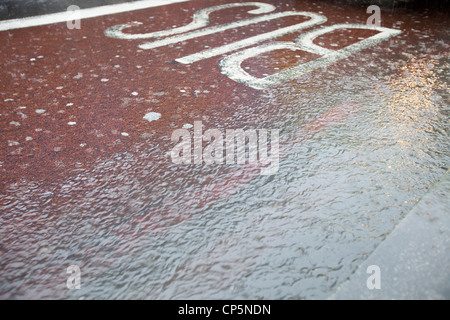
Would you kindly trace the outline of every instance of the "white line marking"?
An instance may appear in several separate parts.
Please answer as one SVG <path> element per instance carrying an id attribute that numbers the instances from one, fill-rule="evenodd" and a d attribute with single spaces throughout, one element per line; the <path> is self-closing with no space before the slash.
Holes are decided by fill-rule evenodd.
<path id="1" fill-rule="evenodd" d="M 239 21 L 217 26 L 207 28 L 199 30 L 193 31 L 189 33 L 164 39 L 146 43 L 137 46 L 142 49 L 152 49 L 177 43 L 195 38 L 204 36 L 220 32 L 227 30 L 261 22 L 277 19 L 288 16 L 297 15 L 297 12 L 280 12 L 266 15 L 258 17 Z"/>
<path id="2" fill-rule="evenodd" d="M 235 81 L 259 90 L 268 88 L 295 78 L 319 68 L 329 65 L 339 60 L 346 58 L 363 50 L 371 47 L 396 35 L 401 34 L 400 30 L 362 24 L 337 24 L 315 30 L 302 34 L 295 39 L 295 42 L 275 42 L 258 46 L 235 53 L 228 56 L 219 61 L 219 67 L 224 75 Z M 242 62 L 249 58 L 257 56 L 264 53 L 282 49 L 297 50 L 301 50 L 321 55 L 321 57 L 308 62 L 281 71 L 272 75 L 261 78 L 254 77 L 241 68 Z M 331 50 L 316 45 L 312 42 L 316 37 L 335 30 L 349 28 L 375 30 L 381 32 L 377 34 L 339 50 Z"/>
<path id="3" fill-rule="evenodd" d="M 106 29 L 104 33 L 106 36 L 114 38 L 131 40 L 138 39 L 145 39 L 168 36 L 182 33 L 204 27 L 210 24 L 209 15 L 213 12 L 234 7 L 251 6 L 255 6 L 258 8 L 247 12 L 251 14 L 260 14 L 274 11 L 276 7 L 270 4 L 255 2 L 247 2 L 243 3 L 234 3 L 210 7 L 196 11 L 193 15 L 193 21 L 187 25 L 177 28 L 143 34 L 137 34 L 123 33 L 122 30 L 136 25 L 143 24 L 140 22 L 134 22 L 127 24 L 119 25 Z"/>
<path id="4" fill-rule="evenodd" d="M 248 38 L 232 43 L 186 56 L 175 60 L 176 61 L 183 64 L 190 64 L 198 61 L 216 56 L 247 47 L 261 42 L 279 37 L 286 34 L 298 31 L 326 22 L 327 18 L 324 16 L 313 13 L 307 12 L 288 12 L 289 15 L 299 15 L 312 18 L 310 20 L 297 24 Z"/>
<path id="5" fill-rule="evenodd" d="M 186 2 L 190 0 L 143 0 L 134 2 L 103 6 L 79 10 L 79 18 L 84 19 L 126 12 L 171 4 L 176 3 Z M 65 22 L 73 20 L 73 11 L 66 11 L 68 12 L 63 12 L 31 17 L 0 21 L 0 31 L 3 31 L 17 29 L 32 27 L 57 23 Z"/>

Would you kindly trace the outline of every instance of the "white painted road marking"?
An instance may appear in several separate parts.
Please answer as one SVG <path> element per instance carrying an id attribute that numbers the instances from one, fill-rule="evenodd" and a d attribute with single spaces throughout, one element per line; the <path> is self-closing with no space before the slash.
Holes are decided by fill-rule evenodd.
<path id="1" fill-rule="evenodd" d="M 77 13 L 80 20 L 85 19 L 102 16 L 137 10 L 177 3 L 186 2 L 190 0 L 143 0 L 134 2 L 103 6 L 99 7 L 84 9 L 81 10 Z M 0 22 L 0 31 L 4 31 L 9 30 L 25 28 L 51 24 L 65 22 L 73 20 L 73 12 L 68 11 L 64 12 L 38 16 L 1 21 Z"/>
<path id="2" fill-rule="evenodd" d="M 246 2 L 244 3 L 234 3 L 210 7 L 196 11 L 193 15 L 193 21 L 186 26 L 165 30 L 142 34 L 137 34 L 123 33 L 122 30 L 142 23 L 136 22 L 115 26 L 107 29 L 104 33 L 106 36 L 114 38 L 131 40 L 138 39 L 145 39 L 168 36 L 179 34 L 208 26 L 210 23 L 209 15 L 213 12 L 234 7 L 253 6 L 258 8 L 247 12 L 251 14 L 259 14 L 266 13 L 276 10 L 275 6 L 269 4 L 256 2 Z"/>
<path id="3" fill-rule="evenodd" d="M 362 24 L 336 24 L 304 33 L 296 38 L 294 42 L 275 42 L 244 50 L 230 55 L 219 61 L 219 67 L 222 73 L 233 80 L 259 90 L 268 88 L 295 78 L 319 68 L 327 66 L 337 61 L 348 57 L 370 47 L 401 33 L 400 30 Z M 240 67 L 242 62 L 249 58 L 257 56 L 264 53 L 282 49 L 297 50 L 301 50 L 316 54 L 323 56 L 313 60 L 262 78 L 253 77 Z M 313 44 L 313 40 L 319 36 L 333 31 L 339 29 L 345 29 L 350 28 L 373 30 L 379 31 L 379 33 L 339 50 L 330 50 Z"/>
<path id="4" fill-rule="evenodd" d="M 159 40 L 142 44 L 137 47 L 145 50 L 148 49 L 152 49 L 177 43 L 200 37 L 217 33 L 232 29 L 250 25 L 251 24 L 255 24 L 260 22 L 264 22 L 277 19 L 288 16 L 301 15 L 296 12 L 280 12 L 266 15 L 258 17 L 239 21 L 217 26 L 207 28 L 190 32 L 190 33 L 172 37 Z"/>
<path id="5" fill-rule="evenodd" d="M 250 46 L 261 42 L 279 37 L 286 34 L 302 30 L 327 21 L 325 16 L 309 12 L 292 12 L 288 15 L 298 15 L 312 18 L 310 20 L 297 24 L 262 34 L 232 43 L 193 54 L 174 60 L 183 64 L 190 64 L 205 59 L 223 54 Z"/>
<path id="6" fill-rule="evenodd" d="M 304 33 L 297 37 L 294 42 L 274 42 L 243 50 L 230 55 L 219 61 L 218 65 L 222 73 L 233 80 L 258 90 L 262 90 L 300 76 L 319 68 L 327 66 L 337 61 L 348 57 L 401 33 L 399 30 L 364 24 L 336 24 Z M 277 19 L 288 16 L 304 16 L 312 18 L 305 22 L 286 27 L 221 46 L 203 51 L 180 58 L 174 59 L 181 64 L 190 64 L 201 60 L 235 51 L 249 46 L 323 23 L 328 20 L 325 16 L 310 12 L 297 12 L 293 11 L 274 13 L 221 25 L 200 29 L 210 24 L 209 15 L 213 12 L 233 7 L 246 6 L 255 6 L 259 8 L 248 12 L 254 14 L 272 12 L 276 8 L 269 4 L 254 2 L 246 2 L 214 6 L 196 11 L 193 15 L 193 21 L 186 26 L 143 34 L 126 34 L 121 31 L 134 25 L 132 24 L 119 25 L 106 29 L 104 34 L 109 37 L 131 40 L 170 36 L 162 39 L 138 45 L 140 49 L 151 49 L 169 45 L 204 36 L 261 22 Z M 267 52 L 286 49 L 295 51 L 300 50 L 322 56 L 313 60 L 262 78 L 255 78 L 241 68 L 242 61 Z M 375 30 L 379 33 L 339 50 L 332 50 L 314 44 L 313 40 L 322 35 L 340 29 L 349 29 L 358 29 Z M 189 32 L 180 35 L 172 36 L 182 32 Z"/>

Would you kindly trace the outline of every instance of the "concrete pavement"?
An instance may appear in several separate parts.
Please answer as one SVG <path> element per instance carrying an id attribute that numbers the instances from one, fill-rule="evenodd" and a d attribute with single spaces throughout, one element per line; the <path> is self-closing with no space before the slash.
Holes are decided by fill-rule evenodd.
<path id="1" fill-rule="evenodd" d="M 427 193 L 395 228 L 392 232 L 360 266 L 350 278 L 338 288 L 336 293 L 332 294 L 331 299 L 385 299 L 408 300 L 427 299 L 446 300 L 450 299 L 450 216 L 449 212 L 450 204 L 450 174 L 448 171 Z M 379 267 L 380 275 L 380 288 L 369 289 L 367 285 L 368 279 L 374 273 L 367 268 L 374 265 Z"/>

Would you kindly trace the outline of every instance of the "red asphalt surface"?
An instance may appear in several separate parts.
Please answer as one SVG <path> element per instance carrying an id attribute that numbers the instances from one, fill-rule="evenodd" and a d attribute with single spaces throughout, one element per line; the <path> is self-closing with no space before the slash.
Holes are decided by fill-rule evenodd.
<path id="1" fill-rule="evenodd" d="M 69 30 L 65 23 L 61 23 L 0 32 L 1 49 L 0 92 L 0 204 L 3 215 L 8 215 L 11 229 L 17 228 L 24 245 L 43 229 L 42 225 L 55 224 L 55 235 L 60 224 L 58 216 L 77 211 L 81 217 L 115 214 L 129 219 L 129 224 L 150 232 L 192 216 L 194 209 L 228 197 L 259 175 L 259 169 L 242 170 L 226 168 L 212 169 L 230 173 L 214 182 L 213 188 L 204 188 L 190 170 L 195 166 L 178 166 L 173 164 L 168 153 L 174 145 L 170 140 L 172 132 L 186 124 L 201 120 L 205 129 L 264 128 L 271 129 L 278 116 L 277 111 L 289 99 L 279 96 L 284 92 L 277 87 L 262 91 L 256 90 L 234 81 L 221 74 L 216 64 L 223 56 L 206 59 L 190 65 L 176 64 L 173 60 L 199 51 L 207 46 L 214 47 L 272 30 L 302 21 L 300 17 L 291 17 L 207 36 L 171 46 L 143 51 L 136 46 L 148 40 L 125 40 L 108 38 L 103 33 L 108 27 L 140 20 L 142 25 L 127 29 L 131 33 L 146 33 L 188 24 L 196 10 L 234 1 L 188 1 L 187 2 L 82 20 L 80 29 Z M 301 124 L 290 144 L 313 137 L 317 133 L 344 122 L 363 106 L 357 97 L 348 97 L 322 110 L 317 110 L 316 118 Z M 321 13 L 328 18 L 325 26 L 341 23 L 364 23 L 369 16 L 362 8 L 340 7 L 307 1 L 274 1 L 278 12 L 292 10 Z M 275 53 L 268 58 L 249 59 L 242 67 L 249 66 L 255 76 L 273 72 L 274 67 L 286 68 L 313 59 L 313 54 L 300 57 L 285 51 Z M 377 32 L 360 30 L 352 30 L 354 41 L 338 32 L 319 37 L 325 47 L 336 50 Z M 227 9 L 211 15 L 211 26 L 253 17 L 248 11 L 249 7 Z M 415 25 L 401 24 L 407 42 L 397 47 L 398 53 L 389 48 L 392 43 L 397 44 L 395 37 L 376 46 L 390 60 L 401 54 L 402 46 L 413 44 L 417 39 L 410 30 Z M 132 229 L 112 229 L 123 245 L 114 244 L 116 253 L 124 254 L 139 237 Z M 341 61 L 328 68 L 345 74 L 354 72 L 355 68 Z M 18 251 L 18 243 L 2 242 L 2 254 L 10 255 Z M 305 96 L 318 92 L 323 95 L 322 83 L 309 83 Z M 142 118 L 147 112 L 161 113 L 160 120 L 149 122 Z M 385 13 L 382 26 L 392 27 L 397 18 Z M 98 248 L 86 248 L 87 253 L 96 255 L 97 260 L 105 259 Z M 289 153 L 289 145 L 281 135 L 282 159 Z M 296 32 L 274 39 L 278 41 L 291 41 L 300 33 Z M 261 95 L 269 95 L 272 91 L 275 97 L 270 105 L 262 103 Z M 282 86 L 298 88 L 302 85 L 293 79 Z M 146 186 L 146 194 L 134 192 L 135 185 Z M 371 57 L 372 47 L 356 55 Z M 25 226 L 17 219 L 21 214 L 29 217 Z M 205 182 L 215 178 L 215 172 L 205 175 Z M 187 190 L 172 197 L 170 190 Z M 368 61 L 354 58 L 359 67 Z M 144 209 L 152 202 L 157 204 L 150 210 Z M 321 74 L 327 70 L 317 69 L 314 73 Z M 8 293 L 0 291 L 0 297 L 7 297 Z M 282 54 L 285 62 L 277 63 Z M 46 272 L 61 273 L 55 269 Z"/>
<path id="2" fill-rule="evenodd" d="M 140 156 L 142 148 L 151 153 L 151 163 L 162 167 L 173 166 L 167 154 L 174 144 L 169 141 L 172 131 L 196 120 L 202 120 L 204 128 L 260 128 L 261 124 L 247 121 L 250 113 L 252 119 L 275 112 L 277 105 L 254 107 L 246 114 L 235 115 L 234 105 L 252 105 L 261 92 L 232 81 L 220 73 L 216 65 L 218 58 L 213 58 L 188 66 L 171 64 L 175 58 L 196 52 L 207 44 L 212 47 L 222 44 L 223 39 L 209 36 L 189 41 L 180 47 L 172 48 L 165 47 L 152 50 L 140 50 L 135 46 L 147 41 L 112 39 L 104 36 L 103 31 L 108 27 L 136 20 L 145 22 L 151 14 L 153 23 L 135 29 L 136 33 L 155 31 L 155 26 L 162 30 L 189 23 L 193 12 L 201 8 L 222 3 L 224 1 L 193 2 L 183 3 L 83 20 L 81 30 L 69 30 L 64 23 L 2 32 L 2 71 L 1 80 L 2 108 L 1 112 L 2 142 L 5 147 L 0 149 L 1 167 L 1 191 L 5 192 L 12 185 L 24 179 L 38 182 L 44 188 L 53 188 L 70 180 L 71 175 L 80 170 L 87 170 L 100 160 L 128 151 Z M 211 18 L 212 26 L 234 21 L 234 17 L 249 18 L 248 7 L 227 9 L 227 14 L 212 13 Z M 154 111 L 162 114 L 161 119 L 150 123 L 142 118 L 146 113 Z M 259 33 L 261 29 L 255 29 L 253 33 L 247 31 L 245 36 L 229 37 L 236 40 Z M 281 9 L 291 9 L 293 5 L 288 3 L 280 4 Z M 278 27 L 265 23 L 266 31 L 272 30 Z M 311 5 L 304 5 L 297 10 L 312 10 Z M 137 179 L 142 178 L 142 173 L 136 167 Z M 299 21 L 295 19 L 285 19 L 287 24 Z M 295 34 L 278 40 L 291 40 Z M 264 68 L 256 68 L 257 73 L 264 73 Z M 43 114 L 35 113 L 38 109 L 46 110 Z M 71 197 L 83 196 L 81 192 Z M 129 135 L 121 136 L 122 131 Z"/>

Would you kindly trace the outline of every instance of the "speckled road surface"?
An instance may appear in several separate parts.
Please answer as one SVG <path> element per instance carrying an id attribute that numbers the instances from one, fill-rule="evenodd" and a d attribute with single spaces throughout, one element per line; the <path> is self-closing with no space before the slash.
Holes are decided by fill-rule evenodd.
<path id="1" fill-rule="evenodd" d="M 436 181 L 449 169 L 448 104 L 449 38 L 445 16 L 435 12 L 381 11 L 382 26 L 402 33 L 345 58 L 261 90 L 221 72 L 220 61 L 241 49 L 188 64 L 176 62 L 180 58 L 309 20 L 303 16 L 289 16 L 233 28 L 151 49 L 137 47 L 156 39 L 121 39 L 104 35 L 107 28 L 139 21 L 122 32 L 142 34 L 188 26 L 197 10 L 238 1 L 202 1 L 194 0 L 81 20 L 81 29 L 68 29 L 66 22 L 11 30 L 0 31 L 0 145 L 0 298 L 147 298 L 154 299 L 193 298 L 254 298 L 277 299 L 326 298 L 361 264 Z M 259 175 L 252 167 L 235 165 L 177 165 L 171 162 L 172 131 L 202 121 L 204 129 L 279 129 L 281 154 L 278 173 L 270 176 Z M 272 13 L 249 13 L 256 5 L 233 7 L 210 13 L 210 28 L 263 15 L 289 11 L 311 12 L 328 18 L 323 27 L 346 23 L 365 24 L 368 17 L 365 7 L 310 1 L 273 1 Z M 284 49 L 271 51 L 243 60 L 241 68 L 258 79 L 318 58 L 319 54 Z M 375 30 L 342 29 L 317 37 L 313 43 L 330 50 L 338 50 L 376 34 Z M 75 264 L 81 268 L 81 290 L 66 289 L 66 267 Z M 278 41 L 291 42 L 300 34 L 321 27 L 313 26 L 250 46 L 254 47 Z"/>

